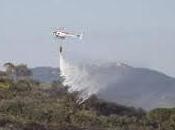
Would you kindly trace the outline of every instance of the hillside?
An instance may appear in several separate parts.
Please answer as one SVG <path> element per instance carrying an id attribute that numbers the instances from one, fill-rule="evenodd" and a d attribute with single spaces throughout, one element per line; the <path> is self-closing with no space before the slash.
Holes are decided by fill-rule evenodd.
<path id="1" fill-rule="evenodd" d="M 58 68 L 46 67 L 35 67 L 37 68 L 32 68 L 31 70 L 33 75 L 33 79 L 37 80 L 37 81 L 50 83 L 54 81 L 57 81 L 58 79 L 59 73 L 59 69 Z"/>
<path id="2" fill-rule="evenodd" d="M 124 104 L 122 105 L 141 107 L 147 109 L 147 110 L 152 109 L 158 107 L 171 107 L 175 105 L 175 94 L 174 96 L 175 88 L 175 79 L 164 74 L 163 73 L 148 69 L 144 68 L 136 68 L 129 66 L 125 64 L 118 64 L 112 63 L 114 64 L 106 64 L 98 66 L 94 65 L 90 65 L 88 66 L 89 70 L 89 73 L 92 79 L 95 80 L 100 81 L 99 85 L 101 88 L 98 94 L 99 97 L 104 99 L 107 101 L 119 103 Z M 34 79 L 46 82 L 50 82 L 55 81 L 60 77 L 58 77 L 59 73 L 59 70 L 55 68 L 41 67 L 36 68 L 32 69 Z"/>
<path id="3" fill-rule="evenodd" d="M 7 88 L 0 88 L 0 129 L 5 130 L 174 130 L 175 126 L 174 118 L 175 116 L 175 109 L 156 109 L 147 113 L 143 110 L 125 106 L 100 100 L 97 97 L 93 96 L 86 101 L 82 104 L 76 104 L 76 98 L 78 93 L 68 93 L 66 88 L 63 87 L 60 83 L 46 84 L 39 84 L 39 83 L 27 80 L 16 81 L 18 82 L 8 81 L 11 87 Z"/>

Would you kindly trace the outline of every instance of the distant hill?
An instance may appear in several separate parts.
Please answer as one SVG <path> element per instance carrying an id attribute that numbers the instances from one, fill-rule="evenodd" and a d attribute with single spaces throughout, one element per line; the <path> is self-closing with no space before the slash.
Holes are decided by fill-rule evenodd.
<path id="1" fill-rule="evenodd" d="M 46 67 L 35 67 L 37 68 L 32 68 L 31 70 L 33 75 L 33 79 L 37 80 L 37 81 L 50 83 L 59 79 L 58 76 L 59 78 L 59 69 L 58 68 Z"/>
<path id="2" fill-rule="evenodd" d="M 100 91 L 98 96 L 108 101 L 116 102 L 124 105 L 131 106 L 142 107 L 147 109 L 151 109 L 157 107 L 161 107 L 165 106 L 168 107 L 175 106 L 175 78 L 170 77 L 160 72 L 155 71 L 153 70 L 142 68 L 136 68 L 129 66 L 125 64 L 107 64 L 109 65 L 100 66 L 96 67 L 90 66 L 92 69 L 94 74 L 97 73 L 102 76 L 101 84 L 105 83 L 105 78 L 109 81 L 110 79 L 110 84 L 108 84 L 108 86 L 104 88 Z M 57 80 L 59 76 L 59 69 L 57 68 L 45 67 L 38 67 L 32 69 L 34 79 L 44 82 L 51 82 Z"/>
<path id="3" fill-rule="evenodd" d="M 175 105 L 175 78 L 171 77 L 168 76 L 160 72 L 148 69 L 142 68 L 135 68 L 125 64 L 121 65 L 109 65 L 105 67 L 102 68 L 103 71 L 107 72 L 113 81 L 110 85 L 109 83 L 107 87 L 101 91 L 100 92 L 99 96 L 106 99 L 106 100 L 115 102 L 120 103 L 124 105 L 129 105 L 133 106 L 142 107 L 149 110 L 158 107 L 174 107 Z M 109 74 L 108 71 L 109 71 L 111 72 Z"/>

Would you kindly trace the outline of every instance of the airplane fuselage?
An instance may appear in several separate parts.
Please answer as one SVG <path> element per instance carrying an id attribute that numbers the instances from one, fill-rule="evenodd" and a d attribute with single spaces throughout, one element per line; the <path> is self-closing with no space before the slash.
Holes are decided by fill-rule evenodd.
<path id="1" fill-rule="evenodd" d="M 66 32 L 58 31 L 57 31 L 52 34 L 54 34 L 56 38 L 62 39 L 73 38 L 79 38 L 80 35 L 75 34 Z"/>
<path id="2" fill-rule="evenodd" d="M 77 38 L 81 40 L 83 36 L 82 32 L 81 34 L 79 34 L 68 32 L 58 30 L 58 31 L 53 32 L 53 34 L 56 38 L 64 40 L 65 39 L 73 38 Z"/>

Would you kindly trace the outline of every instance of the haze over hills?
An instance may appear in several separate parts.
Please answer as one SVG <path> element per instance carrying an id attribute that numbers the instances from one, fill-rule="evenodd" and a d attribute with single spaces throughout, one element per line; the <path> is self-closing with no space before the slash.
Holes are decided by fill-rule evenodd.
<path id="1" fill-rule="evenodd" d="M 125 64 L 121 64 L 111 63 L 112 64 L 96 65 L 88 65 L 89 68 L 91 68 L 89 74 L 91 74 L 93 79 L 97 80 L 103 87 L 100 90 L 98 94 L 99 97 L 104 99 L 108 101 L 119 103 L 124 105 L 131 106 L 141 107 L 148 110 L 151 109 L 159 107 L 168 107 L 175 106 L 175 94 L 174 96 L 175 88 L 175 78 L 170 77 L 160 72 L 144 68 L 135 68 Z M 57 68 L 45 67 L 38 67 L 32 69 L 34 79 L 44 82 L 51 82 L 59 79 L 59 69 Z"/>
<path id="2" fill-rule="evenodd" d="M 41 82 L 48 82 L 49 83 L 55 81 L 59 79 L 58 76 L 59 78 L 59 69 L 58 68 L 46 67 L 38 67 L 30 69 L 32 70 L 33 78 L 34 79 Z"/>

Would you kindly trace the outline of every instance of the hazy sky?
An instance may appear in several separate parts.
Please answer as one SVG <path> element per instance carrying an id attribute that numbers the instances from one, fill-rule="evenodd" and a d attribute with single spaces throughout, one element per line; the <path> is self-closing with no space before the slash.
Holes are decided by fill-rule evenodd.
<path id="1" fill-rule="evenodd" d="M 121 61 L 137 67 L 145 67 L 158 70 L 175 77 L 175 1 L 173 0 L 0 0 L 0 62 L 1 66 L 5 62 L 9 61 L 17 63 L 27 63 L 30 67 L 41 66 L 57 66 L 58 64 L 57 43 L 59 41 L 54 40 L 51 34 L 55 27 L 64 26 L 77 31 L 83 31 L 85 34 L 83 41 L 67 41 L 66 50 L 72 59 L 84 60 L 91 59 L 101 59 L 107 61 Z"/>

